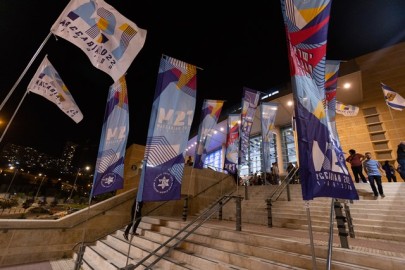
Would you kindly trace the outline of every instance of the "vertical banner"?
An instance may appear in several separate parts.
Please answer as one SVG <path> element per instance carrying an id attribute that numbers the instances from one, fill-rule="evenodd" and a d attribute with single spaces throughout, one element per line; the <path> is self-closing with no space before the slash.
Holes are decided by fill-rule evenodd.
<path id="1" fill-rule="evenodd" d="M 181 191 L 181 184 L 184 168 L 185 157 L 184 156 L 190 130 L 195 110 L 196 98 L 196 67 L 176 59 L 164 55 L 161 60 L 153 105 L 150 119 L 142 172 L 138 192 L 137 201 L 155 201 L 176 200 L 180 199 Z"/>
<path id="2" fill-rule="evenodd" d="M 44 97 L 55 104 L 67 115 L 78 124 L 83 118 L 83 115 L 65 84 L 56 70 L 50 62 L 46 55 L 27 87 L 28 91 L 35 93 Z"/>
<path id="3" fill-rule="evenodd" d="M 260 93 L 261 92 L 244 87 L 244 95 L 242 101 L 241 125 L 240 136 L 240 147 L 239 164 L 243 164 L 247 162 L 246 157 L 248 152 L 249 146 L 249 138 L 256 110 L 260 97 Z"/>
<path id="4" fill-rule="evenodd" d="M 213 129 L 215 125 L 216 125 L 222 109 L 224 101 L 214 100 L 204 100 L 202 108 L 201 120 L 198 133 L 196 151 L 195 155 L 194 168 L 202 169 L 203 167 L 205 158 L 207 153 L 206 150 L 209 145 L 211 138 Z"/>
<path id="5" fill-rule="evenodd" d="M 340 61 L 330 60 L 326 60 L 325 65 L 325 99 L 326 103 L 325 106 L 327 111 L 329 123 L 329 130 L 330 128 L 332 138 L 337 144 L 340 148 L 340 142 L 338 138 L 336 123 L 336 95 L 337 87 L 338 73 L 340 65 Z"/>
<path id="6" fill-rule="evenodd" d="M 347 199 L 359 199 L 358 195 L 346 166 L 344 155 L 333 141 L 331 133 L 328 127 L 329 123 L 328 115 L 325 106 L 325 65 L 328 25 L 329 21 L 331 4 L 331 0 L 317 0 L 303 1 L 281 0 L 282 12 L 285 25 L 289 55 L 292 86 L 295 102 L 295 110 L 300 166 L 300 176 L 304 200 L 311 200 L 315 197 L 329 197 Z"/>
<path id="7" fill-rule="evenodd" d="M 129 129 L 129 120 L 128 103 L 127 88 L 125 76 L 123 76 L 111 86 L 110 86 L 102 131 L 93 182 L 92 192 L 92 196 L 112 191 L 123 188 L 124 170 L 124 162 L 126 146 Z"/>
<path id="8" fill-rule="evenodd" d="M 271 162 L 270 149 L 271 141 L 273 138 L 273 132 L 275 120 L 277 114 L 278 108 L 278 104 L 273 102 L 268 102 L 264 103 L 261 103 L 260 108 L 261 125 L 262 135 L 262 141 L 264 168 L 266 172 L 271 173 Z"/>
<path id="9" fill-rule="evenodd" d="M 237 173 L 238 156 L 239 148 L 239 131 L 241 114 L 229 114 L 227 122 L 227 129 L 226 148 L 224 168 L 229 174 L 236 175 Z"/>
<path id="10" fill-rule="evenodd" d="M 126 18 L 113 7 L 102 0 L 71 0 L 60 15 L 52 27 L 51 32 L 56 35 L 61 37 L 77 46 L 87 55 L 93 66 L 105 72 L 109 75 L 116 81 L 125 73 L 143 46 L 145 42 L 147 31 L 138 27 L 135 23 Z"/>

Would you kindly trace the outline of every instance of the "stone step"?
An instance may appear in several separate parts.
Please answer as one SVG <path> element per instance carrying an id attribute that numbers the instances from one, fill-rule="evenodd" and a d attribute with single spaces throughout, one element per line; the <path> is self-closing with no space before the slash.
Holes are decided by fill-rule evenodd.
<path id="1" fill-rule="evenodd" d="M 246 234 L 242 232 L 215 229 L 202 224 L 185 242 L 189 247 L 195 245 L 199 246 L 203 243 L 211 248 L 216 248 L 212 252 L 222 257 L 226 256 L 219 251 L 221 250 L 235 255 L 242 250 L 245 255 L 257 257 L 268 260 L 272 260 L 293 265 L 292 261 L 298 261 L 297 267 L 303 267 L 307 269 L 311 268 L 310 250 L 307 243 L 301 243 L 295 239 L 291 238 L 287 239 L 276 237 L 270 237 L 257 234 Z M 340 257 L 342 261 L 334 262 L 334 269 L 353 269 L 353 265 L 346 265 L 346 263 L 352 259 L 347 257 L 350 252 L 346 249 L 338 249 L 333 255 L 333 257 Z M 373 265 L 378 264 L 384 265 L 384 263 L 392 263 L 392 258 L 387 258 L 383 256 L 376 258 L 374 262 L 370 262 L 368 254 L 357 254 L 353 257 L 360 256 L 362 260 L 367 261 L 364 266 L 357 265 L 355 269 L 370 269 Z M 181 222 L 167 221 L 158 231 L 169 236 L 174 234 L 176 230 L 184 226 Z M 327 251 L 324 247 L 317 247 L 316 252 L 317 256 L 326 259 Z M 396 266 L 404 264 L 405 260 L 394 260 Z M 294 258 L 299 253 L 300 259 Z M 319 265 L 325 263 L 320 260 Z"/>

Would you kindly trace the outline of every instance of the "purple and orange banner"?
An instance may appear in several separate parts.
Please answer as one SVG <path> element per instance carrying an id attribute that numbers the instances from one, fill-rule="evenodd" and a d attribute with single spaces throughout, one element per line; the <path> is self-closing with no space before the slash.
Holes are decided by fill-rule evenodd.
<path id="1" fill-rule="evenodd" d="M 317 0 L 303 1 L 281 0 L 282 12 L 286 30 L 289 53 L 291 78 L 295 105 L 295 113 L 298 143 L 300 170 L 300 176 L 302 187 L 303 200 L 311 200 L 316 197 L 327 197 L 347 199 L 359 199 L 358 195 L 345 163 L 344 155 L 337 143 L 333 138 L 333 134 L 329 128 L 329 118 L 325 102 L 325 68 L 327 36 L 331 4 L 331 0 Z"/>
<path id="2" fill-rule="evenodd" d="M 240 118 L 241 118 L 240 114 L 228 114 L 227 127 L 226 150 L 225 157 L 224 168 L 229 174 L 236 175 L 237 173 L 238 158 L 239 148 L 239 136 Z"/>

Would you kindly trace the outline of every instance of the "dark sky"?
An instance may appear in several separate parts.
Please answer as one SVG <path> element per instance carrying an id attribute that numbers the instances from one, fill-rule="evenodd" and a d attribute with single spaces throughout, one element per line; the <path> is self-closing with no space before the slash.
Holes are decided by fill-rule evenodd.
<path id="1" fill-rule="evenodd" d="M 243 86 L 264 92 L 290 80 L 284 29 L 280 2 L 276 0 L 239 1 L 217 5 L 204 1 L 151 1 L 109 0 L 107 2 L 140 27 L 148 31 L 144 46 L 128 70 L 126 77 L 128 88 L 130 119 L 130 130 L 128 144 L 145 144 L 160 58 L 164 54 L 203 68 L 197 72 L 197 102 L 193 128 L 197 128 L 200 120 L 199 115 L 204 98 L 226 100 L 224 108 L 241 102 Z M 32 93 L 25 98 L 1 144 L 0 149 L 8 142 L 34 147 L 43 152 L 59 156 L 66 141 L 71 141 L 81 144 L 88 142 L 98 148 L 109 86 L 113 83 L 110 76 L 92 66 L 86 55 L 76 46 L 63 39 L 51 36 L 1 112 L 0 119 L 7 123 L 26 90 L 28 84 L 45 54 L 59 73 L 84 115 L 84 119 L 78 124 L 65 115 L 56 105 L 37 95 Z M 328 34 L 327 59 L 346 60 L 405 40 L 405 0 L 333 0 Z M 67 4 L 69 0 L 0 0 L 0 45 L 1 57 L 0 102 L 8 94 L 49 32 L 52 25 Z M 4 123 L 0 128 L 1 133 L 4 129 Z"/>

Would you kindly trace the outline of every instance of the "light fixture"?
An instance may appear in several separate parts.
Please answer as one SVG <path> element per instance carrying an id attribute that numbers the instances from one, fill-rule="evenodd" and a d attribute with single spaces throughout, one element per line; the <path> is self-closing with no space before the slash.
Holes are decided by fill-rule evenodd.
<path id="1" fill-rule="evenodd" d="M 288 107 L 289 106 L 292 106 L 293 104 L 293 100 L 292 102 L 291 100 L 287 102 Z"/>
<path id="2" fill-rule="evenodd" d="M 348 89 L 351 88 L 351 84 L 349 83 L 344 83 L 343 86 L 344 89 Z"/>

